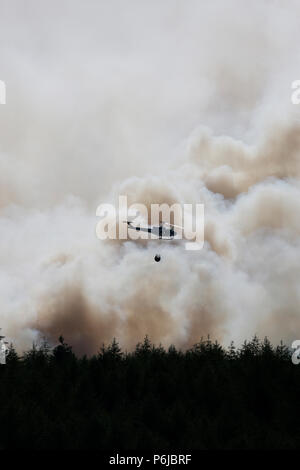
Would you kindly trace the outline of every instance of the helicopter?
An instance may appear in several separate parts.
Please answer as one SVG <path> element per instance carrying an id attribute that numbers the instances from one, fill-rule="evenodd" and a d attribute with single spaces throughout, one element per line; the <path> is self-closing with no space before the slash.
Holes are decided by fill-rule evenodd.
<path id="1" fill-rule="evenodd" d="M 153 234 L 153 235 L 157 236 L 158 239 L 169 240 L 173 240 L 174 238 L 177 234 L 174 229 L 174 226 L 166 223 L 161 223 L 158 225 L 149 225 L 146 227 L 134 226 L 132 221 L 126 221 L 129 227 L 137 231 L 141 231 Z M 169 228 L 166 227 L 169 226 Z"/>
<path id="2" fill-rule="evenodd" d="M 163 240 L 172 240 L 179 234 L 175 231 L 175 227 L 183 230 L 183 227 L 163 222 L 158 225 L 149 225 L 142 227 L 138 225 L 134 225 L 132 220 L 126 220 L 128 227 L 136 231 L 149 233 L 158 239 Z M 162 259 L 160 254 L 155 254 L 154 259 L 157 263 Z"/>

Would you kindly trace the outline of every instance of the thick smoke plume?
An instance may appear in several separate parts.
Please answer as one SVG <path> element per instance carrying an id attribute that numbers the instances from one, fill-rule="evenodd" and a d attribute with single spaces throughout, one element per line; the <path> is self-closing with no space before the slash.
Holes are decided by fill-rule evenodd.
<path id="1" fill-rule="evenodd" d="M 208 334 L 226 344 L 233 340 L 238 342 L 255 334 L 289 342 L 299 338 L 300 330 L 300 111 L 290 100 L 292 81 L 300 78 L 300 58 L 295 49 L 300 39 L 298 2 L 258 1 L 245 5 L 239 1 L 122 1 L 28 1 L 22 10 L 20 2 L 1 0 L 0 38 L 1 76 L 7 87 L 7 104 L 0 106 L 0 326 L 20 351 L 45 336 L 53 345 L 61 333 L 78 353 L 93 353 L 115 336 L 124 348 L 130 349 L 147 334 L 154 342 L 186 348 Z M 201 251 L 187 252 L 181 243 L 157 241 L 142 243 L 131 241 L 101 241 L 96 238 L 96 207 L 103 202 L 116 202 L 120 194 L 127 195 L 129 203 L 205 203 L 205 245 Z M 152 259 L 157 251 L 163 257 L 159 264 Z"/>

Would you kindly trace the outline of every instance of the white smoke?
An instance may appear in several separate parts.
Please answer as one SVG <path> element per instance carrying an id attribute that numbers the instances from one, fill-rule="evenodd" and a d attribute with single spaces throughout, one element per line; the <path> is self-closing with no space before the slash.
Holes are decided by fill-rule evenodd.
<path id="1" fill-rule="evenodd" d="M 92 353 L 115 336 L 124 348 L 131 348 L 147 334 L 157 343 L 187 347 L 208 334 L 226 344 L 231 340 L 240 341 L 257 334 L 269 336 L 273 342 L 294 340 L 300 328 L 299 254 L 300 166 L 300 111 L 290 102 L 292 80 L 299 79 L 300 58 L 295 48 L 300 38 L 298 23 L 300 8 L 299 2 L 270 1 L 246 3 L 232 0 L 207 2 L 174 0 L 148 2 L 139 0 L 26 2 L 0 0 L 0 78 L 7 83 L 7 104 L 0 107 L 0 327 L 21 351 L 43 335 L 53 342 L 62 333 L 78 352 Z M 99 203 L 116 201 L 119 194 L 127 195 L 129 203 L 205 203 L 205 247 L 199 252 L 186 252 L 180 244 L 152 241 L 147 243 L 100 241 L 95 237 L 96 209 Z M 156 252 L 162 253 L 162 261 L 156 264 L 152 258 Z"/>

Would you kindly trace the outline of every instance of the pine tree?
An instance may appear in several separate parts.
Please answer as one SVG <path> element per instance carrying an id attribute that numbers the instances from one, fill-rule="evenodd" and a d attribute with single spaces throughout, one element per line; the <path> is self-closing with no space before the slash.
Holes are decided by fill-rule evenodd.
<path id="1" fill-rule="evenodd" d="M 235 360 L 237 357 L 237 351 L 235 345 L 233 341 L 232 340 L 228 349 L 227 356 L 229 359 L 230 360 Z"/>
<path id="2" fill-rule="evenodd" d="M 66 343 L 65 342 L 63 337 L 62 334 L 59 338 L 59 345 L 56 346 L 53 350 L 53 358 L 58 361 L 62 361 L 67 358 L 73 357 L 72 349 L 73 348 Z"/>
<path id="3" fill-rule="evenodd" d="M 145 356 L 150 354 L 152 349 L 151 341 L 150 340 L 148 336 L 149 335 L 146 335 L 142 344 L 140 343 L 138 343 L 136 347 L 135 354 L 138 356 Z"/>
<path id="4" fill-rule="evenodd" d="M 6 363 L 11 365 L 19 362 L 19 358 L 17 353 L 13 345 L 13 343 L 10 343 L 6 354 Z"/>

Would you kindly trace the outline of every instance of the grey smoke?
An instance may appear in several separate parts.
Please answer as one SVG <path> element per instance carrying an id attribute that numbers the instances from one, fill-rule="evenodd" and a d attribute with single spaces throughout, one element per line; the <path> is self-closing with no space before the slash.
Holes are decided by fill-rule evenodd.
<path id="1" fill-rule="evenodd" d="M 21 351 L 44 335 L 54 344 L 61 332 L 78 352 L 92 353 L 115 336 L 124 348 L 131 348 L 147 334 L 157 343 L 187 347 L 208 334 L 226 344 L 232 339 L 238 342 L 255 334 L 267 335 L 274 341 L 295 339 L 300 328 L 299 254 L 300 166 L 300 130 L 299 109 L 290 102 L 291 82 L 299 78 L 300 58 L 296 48 L 300 38 L 298 23 L 300 6 L 298 2 L 269 1 L 244 4 L 235 0 L 206 2 L 192 1 L 56 1 L 52 2 L 0 0 L 0 79 L 7 83 L 7 104 L 0 107 L 0 327 Z M 100 241 L 95 237 L 96 209 L 101 202 L 115 202 L 119 194 L 126 194 L 130 203 L 205 203 L 205 247 L 200 252 L 186 252 L 180 244 Z M 159 250 L 162 256 L 161 263 L 155 263 L 153 256 Z"/>

